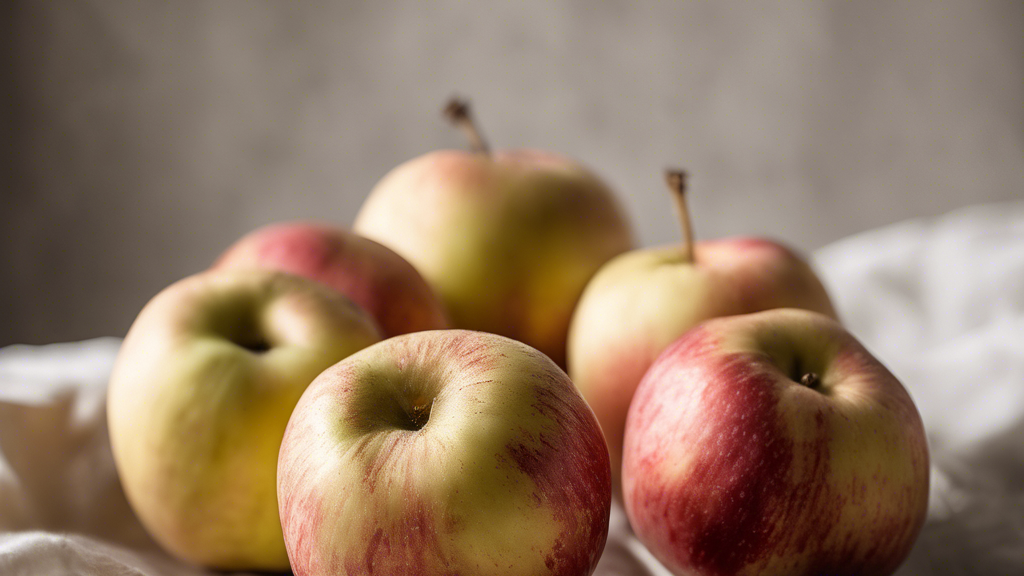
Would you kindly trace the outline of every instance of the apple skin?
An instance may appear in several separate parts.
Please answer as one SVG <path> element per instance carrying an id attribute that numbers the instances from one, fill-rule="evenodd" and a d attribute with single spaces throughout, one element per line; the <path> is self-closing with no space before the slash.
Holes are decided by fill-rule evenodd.
<path id="1" fill-rule="evenodd" d="M 148 531 L 167 551 L 190 563 L 226 570 L 286 570 L 288 566 L 276 501 L 276 468 L 279 445 L 292 410 L 307 386 L 324 369 L 380 339 L 378 329 L 367 314 L 343 296 L 313 281 L 279 272 L 246 270 L 242 271 L 209 271 L 181 280 L 164 289 L 145 306 L 129 330 L 117 357 L 108 392 L 108 420 L 114 460 L 130 504 Z"/>
<path id="2" fill-rule="evenodd" d="M 306 391 L 292 415 L 281 447 L 278 480 L 280 513 L 292 569 L 297 576 L 360 574 L 587 575 L 593 572 L 607 539 L 611 497 L 610 471 L 605 444 L 595 417 L 564 372 L 543 354 L 519 342 L 489 333 L 452 330 L 416 333 L 393 338 L 359 352 L 320 375 Z"/>
<path id="3" fill-rule="evenodd" d="M 689 329 L 710 318 L 788 307 L 803 308 L 835 317 L 834 309 L 822 284 L 808 264 L 789 248 L 770 240 L 747 236 L 694 243 L 695 264 L 687 261 L 682 244 L 636 250 L 620 255 L 603 266 L 586 287 L 573 317 L 568 340 L 568 373 L 593 409 L 604 431 L 610 449 L 614 483 L 618 488 L 621 469 L 623 435 L 627 412 L 636 387 L 655 358 L 670 344 Z"/>
<path id="4" fill-rule="evenodd" d="M 897 379 L 836 322 L 822 315 L 793 308 L 709 320 L 673 343 L 652 366 L 638 388 L 627 420 L 623 472 L 624 501 L 628 517 L 640 541 L 675 574 L 716 575 L 890 575 L 907 556 L 926 518 L 929 486 L 929 455 L 923 424 L 912 399 Z M 821 378 L 813 388 L 793 380 L 810 371 Z"/>
<path id="5" fill-rule="evenodd" d="M 550 356 L 561 368 L 565 366 L 566 335 L 572 312 L 587 282 L 604 262 L 634 246 L 629 223 L 611 191 L 593 174 L 572 160 L 550 153 L 532 150 L 509 150 L 489 154 L 455 151 L 436 151 L 404 163 L 387 174 L 370 193 L 355 220 L 354 231 L 387 246 L 411 262 L 437 291 L 450 315 L 454 327 L 495 333 L 522 341 Z"/>
<path id="6" fill-rule="evenodd" d="M 441 302 L 431 288 L 413 266 L 391 250 L 376 242 L 339 228 L 314 222 L 285 222 L 266 226 L 245 235 L 223 253 L 213 265 L 213 269 L 244 268 L 255 267 L 284 271 L 318 281 L 344 294 L 371 314 L 386 337 L 412 332 L 448 328 L 449 324 Z"/>

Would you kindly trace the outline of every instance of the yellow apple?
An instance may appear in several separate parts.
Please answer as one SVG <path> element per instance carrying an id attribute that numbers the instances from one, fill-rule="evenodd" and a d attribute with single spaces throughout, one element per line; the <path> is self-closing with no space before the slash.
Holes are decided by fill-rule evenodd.
<path id="1" fill-rule="evenodd" d="M 372 318 L 343 296 L 311 280 L 278 272 L 246 270 L 205 272 L 180 281 L 163 290 L 146 305 L 130 328 L 116 360 L 108 391 L 108 420 L 114 460 L 130 504 L 147 530 L 169 553 L 193 563 L 224 570 L 287 570 L 288 564 L 276 501 L 276 465 L 280 444 L 290 413 L 307 386 L 326 368 L 381 338 Z"/>
<path id="2" fill-rule="evenodd" d="M 567 331 L 572 312 L 586 283 L 604 262 L 633 247 L 629 223 L 610 189 L 590 171 L 574 161 L 552 153 L 533 150 L 488 151 L 474 130 L 477 151 L 437 151 L 408 161 L 389 172 L 370 193 L 355 220 L 354 231 L 389 247 L 414 265 L 440 295 L 455 327 L 490 332 L 517 339 L 542 351 L 564 368 Z M 468 124 L 465 107 L 450 107 L 462 127 Z"/>
<path id="3" fill-rule="evenodd" d="M 295 576 L 332 576 L 342 574 L 514 576 L 518 575 L 587 576 L 593 572 L 607 539 L 611 499 L 610 469 L 603 437 L 593 414 L 564 372 L 543 354 L 519 342 L 489 333 L 452 330 L 420 332 L 392 338 L 363 350 L 323 372 L 306 391 L 292 415 L 281 448 L 278 479 L 281 519 Z"/>

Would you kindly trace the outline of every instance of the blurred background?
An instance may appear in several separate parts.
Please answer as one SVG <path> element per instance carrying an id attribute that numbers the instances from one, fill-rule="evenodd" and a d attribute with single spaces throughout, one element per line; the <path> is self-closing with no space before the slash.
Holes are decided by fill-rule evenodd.
<path id="1" fill-rule="evenodd" d="M 617 191 L 644 246 L 674 241 L 680 236 L 660 172 L 669 165 L 690 171 L 690 200 L 698 238 L 750 233 L 771 236 L 808 253 L 842 237 L 912 217 L 937 215 L 962 206 L 1023 197 L 1024 164 L 1024 4 L 1018 1 L 916 0 L 892 3 L 814 2 L 612 2 L 527 0 L 513 3 L 437 1 L 298 3 L 7 0 L 3 5 L 4 140 L 0 206 L 0 343 L 44 343 L 123 334 L 145 302 L 166 285 L 202 269 L 239 236 L 269 222 L 308 218 L 349 226 L 367 192 L 392 166 L 436 148 L 465 146 L 439 112 L 453 93 L 469 98 L 484 132 L 495 147 L 536 147 L 565 153 L 589 165 Z"/>

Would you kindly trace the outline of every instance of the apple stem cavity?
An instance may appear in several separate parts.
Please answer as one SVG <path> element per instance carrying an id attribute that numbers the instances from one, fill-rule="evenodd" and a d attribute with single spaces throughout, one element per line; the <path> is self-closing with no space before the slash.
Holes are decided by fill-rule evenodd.
<path id="1" fill-rule="evenodd" d="M 267 341 L 261 338 L 248 341 L 241 344 L 247 350 L 254 354 L 262 354 L 270 351 L 271 347 Z"/>
<path id="2" fill-rule="evenodd" d="M 665 176 L 667 185 L 673 193 L 678 214 L 683 232 L 684 250 L 684 256 L 687 262 L 693 263 L 695 259 L 694 252 L 694 238 L 691 220 L 688 209 L 686 199 L 686 185 L 687 175 L 684 170 L 666 170 Z"/>
<path id="3" fill-rule="evenodd" d="M 816 373 L 812 372 L 808 372 L 801 377 L 800 382 L 803 386 L 813 389 L 817 388 L 820 381 L 819 377 Z"/>
<path id="4" fill-rule="evenodd" d="M 470 112 L 470 107 L 467 101 L 457 98 L 452 98 L 445 107 L 443 112 L 446 118 L 462 131 L 470 142 L 471 150 L 474 152 L 486 155 L 490 153 L 490 148 L 481 133 L 473 119 Z"/>
<path id="5" fill-rule="evenodd" d="M 239 316 L 236 325 L 232 327 L 227 335 L 228 339 L 236 345 L 254 354 L 258 355 L 268 352 L 272 347 L 269 341 L 257 325 L 256 320 L 244 314 Z"/>

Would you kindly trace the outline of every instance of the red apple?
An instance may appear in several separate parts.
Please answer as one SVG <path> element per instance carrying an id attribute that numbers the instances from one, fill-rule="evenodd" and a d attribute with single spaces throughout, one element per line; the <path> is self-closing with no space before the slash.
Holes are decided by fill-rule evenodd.
<path id="1" fill-rule="evenodd" d="M 226 250 L 213 265 L 213 269 L 244 268 L 262 268 L 283 271 L 313 279 L 345 295 L 369 312 L 377 322 L 386 337 L 412 332 L 448 328 L 448 322 L 443 307 L 431 288 L 413 266 L 391 250 L 376 242 L 333 226 L 308 222 L 290 222 L 267 226 L 247 234 Z"/>
<path id="2" fill-rule="evenodd" d="M 693 243 L 684 197 L 684 181 L 682 172 L 669 172 L 668 179 L 681 211 L 685 240 L 680 244 L 637 250 L 620 255 L 603 266 L 586 287 L 574 314 L 568 339 L 568 373 L 596 413 L 611 451 L 613 477 L 618 485 L 625 420 L 634 391 L 653 360 L 676 338 L 706 319 L 783 307 L 803 308 L 835 316 L 824 287 L 808 264 L 792 251 L 776 242 L 757 238 L 742 237 Z"/>
<path id="3" fill-rule="evenodd" d="M 825 316 L 802 310 L 782 309 L 706 321 L 671 345 L 653 364 L 637 390 L 627 419 L 623 471 L 624 502 L 629 520 L 640 541 L 676 575 L 881 575 L 893 573 L 910 551 L 926 517 L 929 485 L 929 454 L 924 429 L 916 407 L 902 384 L 839 324 Z"/>
<path id="4" fill-rule="evenodd" d="M 354 230 L 395 250 L 414 265 L 439 293 L 455 327 L 491 332 L 517 339 L 542 351 L 564 367 L 566 336 L 572 312 L 587 281 L 607 259 L 633 247 L 629 224 L 612 191 L 590 171 L 574 161 L 551 153 L 532 150 L 489 151 L 471 124 L 464 104 L 456 103 L 448 109 L 476 143 L 476 151 L 437 151 L 406 162 L 386 175 L 371 192 L 356 218 Z"/>
<path id="5" fill-rule="evenodd" d="M 390 339 L 352 356 L 321 374 L 303 395 L 290 420 L 280 451 L 278 486 L 281 519 L 292 569 L 297 576 L 349 574 L 586 575 L 593 571 L 607 538 L 611 496 L 610 473 L 605 443 L 593 414 L 564 372 L 542 353 L 516 341 L 488 333 L 453 330 L 414 333 Z"/>

